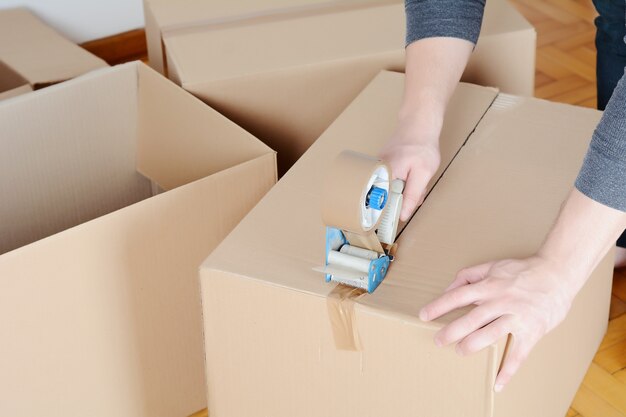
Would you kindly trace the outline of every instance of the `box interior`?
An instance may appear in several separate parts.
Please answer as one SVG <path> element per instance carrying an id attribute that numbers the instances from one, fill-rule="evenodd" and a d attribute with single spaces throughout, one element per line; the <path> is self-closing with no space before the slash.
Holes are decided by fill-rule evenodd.
<path id="1" fill-rule="evenodd" d="M 8 103 L 0 103 L 0 124 L 3 128 L 3 151 L 0 155 L 0 195 L 6 204 L 0 205 L 0 237 L 0 254 L 150 197 L 159 190 L 169 190 L 270 152 L 267 147 L 208 107 L 143 65 L 131 63 L 108 70 L 96 72 L 78 79 L 37 92 L 27 99 Z"/>

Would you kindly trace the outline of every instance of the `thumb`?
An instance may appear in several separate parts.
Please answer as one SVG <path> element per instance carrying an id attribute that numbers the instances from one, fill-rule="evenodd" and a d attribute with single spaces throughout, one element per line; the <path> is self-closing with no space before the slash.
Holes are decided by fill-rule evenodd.
<path id="1" fill-rule="evenodd" d="M 423 201 L 426 187 L 431 177 L 424 172 L 419 170 L 411 170 L 407 176 L 403 196 L 403 202 L 400 217 L 401 221 L 407 221 L 412 214 Z"/>
<path id="2" fill-rule="evenodd" d="M 471 284 L 479 281 L 485 278 L 488 273 L 493 266 L 494 262 L 489 262 L 487 263 L 481 264 L 463 269 L 458 272 L 453 282 L 447 287 L 445 291 L 449 291 L 464 285 Z"/>

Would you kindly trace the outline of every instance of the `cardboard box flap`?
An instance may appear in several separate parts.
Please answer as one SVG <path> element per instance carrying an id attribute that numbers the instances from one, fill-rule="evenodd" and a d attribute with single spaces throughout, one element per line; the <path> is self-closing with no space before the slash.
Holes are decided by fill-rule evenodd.
<path id="1" fill-rule="evenodd" d="M 170 81 L 166 81 L 155 71 L 143 65 L 138 68 L 140 73 L 139 96 L 139 113 L 138 152 L 137 169 L 166 190 L 185 184 L 263 155 L 274 153 L 271 149 L 222 115 L 188 93 Z"/>
<path id="2" fill-rule="evenodd" d="M 96 69 L 108 66 L 104 61 L 76 45 L 45 24 L 25 8 L 18 8 L 0 11 L 0 57 L 8 65 L 25 78 L 34 88 L 69 79 Z"/>
<path id="3" fill-rule="evenodd" d="M 493 36 L 498 35 L 521 31 L 535 31 L 534 27 L 527 21 L 521 13 L 517 12 L 514 5 L 507 0 L 491 0 L 486 2 L 482 26 L 481 27 L 481 37 Z"/>
<path id="4" fill-rule="evenodd" d="M 323 263 L 325 229 L 321 221 L 319 202 L 321 191 L 321 183 L 326 167 L 341 150 L 349 149 L 375 155 L 395 128 L 396 115 L 402 99 L 403 74 L 382 72 L 342 114 L 311 148 L 215 251 L 207 260 L 203 267 L 231 272 L 240 275 L 264 280 L 273 285 L 283 286 L 296 290 L 327 296 L 334 286 L 325 283 L 321 274 L 310 269 Z M 442 165 L 429 187 L 431 187 L 463 144 L 497 94 L 494 89 L 461 84 L 453 95 L 446 118 L 456 123 L 445 123 L 441 138 Z M 394 266 L 394 275 L 404 268 Z"/>
<path id="5" fill-rule="evenodd" d="M 397 50 L 404 45 L 404 8 L 402 4 L 392 4 L 345 10 L 334 13 L 315 13 L 305 16 L 257 22 L 186 34 L 179 33 L 165 34 L 164 41 L 172 62 L 176 67 L 175 71 L 183 85 L 191 85 L 207 80 L 220 80 L 258 73 L 270 72 L 282 69 L 360 57 Z M 372 22 L 376 22 L 377 36 L 371 36 Z"/>

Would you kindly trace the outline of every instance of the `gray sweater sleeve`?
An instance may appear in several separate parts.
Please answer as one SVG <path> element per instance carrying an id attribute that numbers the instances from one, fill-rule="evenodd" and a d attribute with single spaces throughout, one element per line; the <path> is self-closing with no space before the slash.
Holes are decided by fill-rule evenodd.
<path id="1" fill-rule="evenodd" d="M 618 84 L 593 135 L 591 143 L 576 182 L 576 188 L 585 195 L 602 204 L 626 212 L 626 72 Z"/>
<path id="2" fill-rule="evenodd" d="M 406 40 L 406 45 L 420 39 L 434 37 L 453 37 L 467 40 L 475 44 L 479 36 L 486 0 L 405 0 L 406 19 L 407 23 Z"/>

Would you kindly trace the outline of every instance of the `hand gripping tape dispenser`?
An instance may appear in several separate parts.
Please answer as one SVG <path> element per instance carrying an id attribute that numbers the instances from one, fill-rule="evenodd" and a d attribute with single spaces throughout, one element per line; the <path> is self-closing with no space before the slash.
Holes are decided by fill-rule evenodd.
<path id="1" fill-rule="evenodd" d="M 351 151 L 343 151 L 337 157 L 328 171 L 324 185 L 322 201 L 322 219 L 326 227 L 325 266 L 313 269 L 324 273 L 327 282 L 335 282 L 366 290 L 370 293 L 374 291 L 385 277 L 395 253 L 396 245 L 395 241 L 399 220 L 404 184 L 403 180 L 392 180 L 390 169 L 378 159 Z"/>

